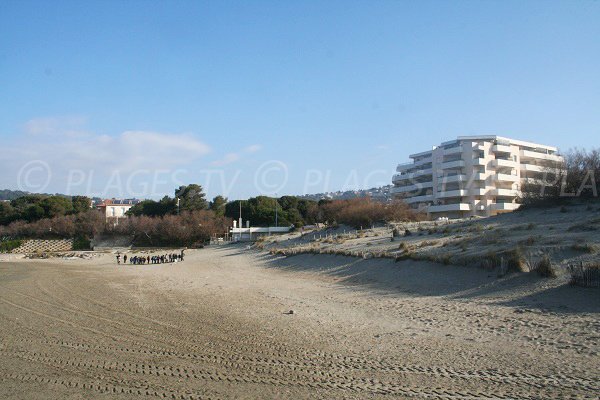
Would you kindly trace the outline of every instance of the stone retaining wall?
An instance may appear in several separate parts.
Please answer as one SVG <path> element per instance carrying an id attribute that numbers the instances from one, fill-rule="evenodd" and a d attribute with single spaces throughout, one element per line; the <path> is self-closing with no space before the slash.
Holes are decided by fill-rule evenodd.
<path id="1" fill-rule="evenodd" d="M 20 253 L 24 254 L 40 252 L 50 252 L 71 251 L 73 247 L 73 239 L 47 240 L 41 240 L 33 239 L 31 240 L 26 240 L 17 248 L 12 250 L 11 253 Z"/>

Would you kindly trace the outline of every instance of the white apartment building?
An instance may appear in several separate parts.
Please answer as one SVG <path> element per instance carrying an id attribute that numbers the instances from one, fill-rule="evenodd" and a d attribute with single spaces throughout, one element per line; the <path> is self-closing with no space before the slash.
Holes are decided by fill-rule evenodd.
<path id="1" fill-rule="evenodd" d="M 413 208 L 425 211 L 434 218 L 438 217 L 459 218 L 473 216 L 492 216 L 500 213 L 513 211 L 519 207 L 518 201 L 521 185 L 526 182 L 536 183 L 549 182 L 548 171 L 556 167 L 562 158 L 554 147 L 496 136 L 463 136 L 435 147 L 430 150 L 410 155 L 411 162 L 397 165 L 397 174 L 392 177 L 393 186 L 391 192 L 395 198 L 401 198 Z"/>

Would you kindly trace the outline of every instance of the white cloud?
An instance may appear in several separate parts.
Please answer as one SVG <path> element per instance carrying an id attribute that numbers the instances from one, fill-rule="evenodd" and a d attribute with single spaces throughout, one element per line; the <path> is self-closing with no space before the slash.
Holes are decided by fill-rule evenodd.
<path id="1" fill-rule="evenodd" d="M 222 158 L 224 159 L 213 161 L 211 164 L 214 166 L 222 166 L 233 163 L 233 162 L 237 161 L 242 157 L 237 153 L 228 153 Z"/>
<path id="2" fill-rule="evenodd" d="M 258 151 L 261 150 L 262 146 L 257 144 L 253 144 L 245 148 L 244 151 L 248 153 L 253 153 Z"/>
<path id="3" fill-rule="evenodd" d="M 23 125 L 23 129 L 26 134 L 33 135 L 64 134 L 68 135 L 76 132 L 80 132 L 82 127 L 86 122 L 86 118 L 81 116 L 66 116 L 62 117 L 51 117 L 35 118 L 28 121 Z"/>
<path id="4" fill-rule="evenodd" d="M 210 165 L 217 166 L 224 166 L 236 162 L 242 158 L 242 153 L 254 153 L 260 150 L 262 146 L 257 144 L 253 144 L 244 148 L 239 152 L 235 152 L 227 153 L 222 159 L 213 161 Z"/>
<path id="5" fill-rule="evenodd" d="M 102 185 L 112 173 L 117 172 L 125 179 L 132 175 L 138 181 L 147 180 L 151 173 L 157 171 L 175 171 L 181 169 L 192 171 L 194 163 L 210 152 L 211 148 L 192 134 L 186 133 L 175 134 L 147 131 L 125 131 L 117 135 L 109 135 L 93 133 L 85 130 L 84 119 L 77 117 L 33 119 L 24 124 L 24 135 L 14 135 L 15 140 L 5 142 L 0 159 L 0 186 L 15 187 L 22 174 L 21 168 L 33 160 L 39 160 L 49 167 L 52 177 L 52 183 L 48 190 L 64 191 L 65 182 L 73 171 L 81 171 L 95 184 Z M 145 178 L 139 171 L 149 171 Z"/>

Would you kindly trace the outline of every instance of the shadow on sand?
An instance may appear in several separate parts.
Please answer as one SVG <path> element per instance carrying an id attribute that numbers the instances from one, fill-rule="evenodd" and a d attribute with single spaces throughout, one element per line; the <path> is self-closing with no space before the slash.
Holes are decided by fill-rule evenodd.
<path id="1" fill-rule="evenodd" d="M 330 255 L 314 255 L 306 254 L 289 257 L 273 256 L 267 253 L 253 251 L 255 257 L 263 261 L 266 267 L 286 271 L 323 274 L 335 278 L 337 283 L 358 289 L 364 289 L 384 295 L 435 296 L 443 296 L 451 300 L 467 301 L 482 300 L 490 304 L 520 308 L 527 308 L 560 313 L 576 313 L 581 312 L 600 313 L 600 290 L 592 288 L 581 288 L 568 285 L 565 279 L 545 279 L 529 274 L 515 274 L 500 278 L 494 272 L 472 267 L 451 266 L 428 262 L 407 260 L 398 262 L 384 259 L 367 259 Z M 228 254 L 237 255 L 249 252 L 244 246 Z"/>

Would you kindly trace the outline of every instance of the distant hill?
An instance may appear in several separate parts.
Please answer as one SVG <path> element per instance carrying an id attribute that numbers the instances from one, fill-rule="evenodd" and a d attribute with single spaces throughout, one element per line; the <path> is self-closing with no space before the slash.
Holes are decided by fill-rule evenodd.
<path id="1" fill-rule="evenodd" d="M 15 190 L 4 189 L 0 189 L 0 201 L 8 201 L 12 200 L 28 195 L 56 196 L 64 197 L 66 198 L 70 198 L 73 196 L 58 193 L 54 194 L 42 193 L 33 193 L 25 191 Z M 96 197 L 92 198 L 93 203 L 102 201 L 102 199 Z"/>
<path id="2" fill-rule="evenodd" d="M 344 200 L 356 198 L 369 197 L 373 200 L 386 203 L 392 201 L 392 196 L 390 192 L 392 185 L 385 186 L 368 189 L 356 190 L 341 191 L 302 195 L 296 196 L 299 198 L 318 201 L 323 199 L 334 200 Z"/>
<path id="3" fill-rule="evenodd" d="M 15 191 L 6 189 L 2 189 L 1 191 L 0 189 L 0 201 L 5 200 L 13 200 L 20 197 L 30 194 L 29 192 L 21 191 Z"/>

